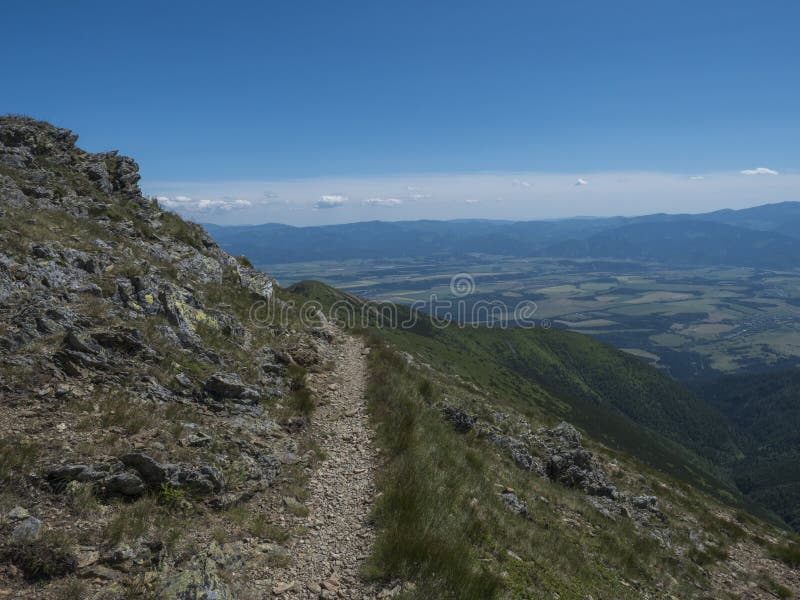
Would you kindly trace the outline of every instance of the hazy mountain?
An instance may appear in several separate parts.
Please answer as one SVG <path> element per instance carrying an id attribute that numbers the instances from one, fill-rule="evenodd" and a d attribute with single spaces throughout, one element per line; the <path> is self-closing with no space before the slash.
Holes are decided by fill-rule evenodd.
<path id="1" fill-rule="evenodd" d="M 475 253 L 517 257 L 542 256 L 581 258 L 621 258 L 686 264 L 725 265 L 784 268 L 800 264 L 800 248 L 794 241 L 800 230 L 800 202 L 786 202 L 736 211 L 728 210 L 696 215 L 653 215 L 631 218 L 582 218 L 547 221 L 514 222 L 475 220 L 442 221 L 368 222 L 327 226 L 299 227 L 271 224 L 248 226 L 205 226 L 220 245 L 235 254 L 246 254 L 254 263 L 262 265 L 323 260 L 341 260 L 357 258 L 382 258 L 463 256 Z"/>

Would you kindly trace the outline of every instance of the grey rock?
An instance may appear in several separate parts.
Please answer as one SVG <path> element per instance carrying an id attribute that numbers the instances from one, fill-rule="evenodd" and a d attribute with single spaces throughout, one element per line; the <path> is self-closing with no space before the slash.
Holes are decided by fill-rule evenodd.
<path id="1" fill-rule="evenodd" d="M 168 481 L 169 474 L 167 468 L 148 455 L 143 453 L 129 453 L 118 458 L 126 467 L 134 469 L 148 486 L 152 488 L 157 488 Z"/>
<path id="2" fill-rule="evenodd" d="M 138 539 L 130 544 L 121 543 L 103 553 L 101 559 L 103 563 L 125 572 L 129 572 L 135 568 L 140 567 L 148 567 L 158 562 L 163 546 L 162 542 L 149 542 L 142 539 Z"/>
<path id="3" fill-rule="evenodd" d="M 66 488 L 67 484 L 72 481 L 85 482 L 96 482 L 106 477 L 109 473 L 109 468 L 104 466 L 92 466 L 81 464 L 67 464 L 58 466 L 51 467 L 46 475 L 46 479 L 52 489 L 57 492 L 63 492 Z"/>
<path id="4" fill-rule="evenodd" d="M 241 286 L 265 300 L 269 300 L 272 298 L 275 284 L 274 280 L 265 274 L 252 268 L 241 265 L 237 265 Z"/>
<path id="5" fill-rule="evenodd" d="M 641 509 L 657 509 L 657 503 L 658 499 L 656 496 L 648 495 L 643 495 L 639 496 L 635 496 L 630 499 L 634 507 Z"/>
<path id="6" fill-rule="evenodd" d="M 106 165 L 102 162 L 97 161 L 95 162 L 91 162 L 84 167 L 84 170 L 86 174 L 97 186 L 103 193 L 109 193 L 113 191 L 113 187 L 109 179 L 109 173 Z"/>
<path id="7" fill-rule="evenodd" d="M 67 348 L 76 352 L 84 354 L 99 354 L 102 352 L 102 348 L 88 333 L 73 329 L 66 334 L 65 343 Z"/>
<path id="8" fill-rule="evenodd" d="M 8 512 L 5 519 L 13 523 L 14 522 L 18 522 L 23 520 L 31 516 L 29 512 L 24 508 L 20 506 L 17 506 Z"/>
<path id="9" fill-rule="evenodd" d="M 469 415 L 462 409 L 445 403 L 441 408 L 444 418 L 453 425 L 454 429 L 459 433 L 465 433 L 473 429 L 477 421 L 477 417 Z"/>
<path id="10" fill-rule="evenodd" d="M 232 600 L 233 597 L 227 585 L 210 569 L 199 567 L 176 572 L 166 577 L 164 582 L 159 592 L 159 598 L 166 600 Z"/>
<path id="11" fill-rule="evenodd" d="M 522 516 L 528 516 L 528 507 L 526 502 L 521 500 L 513 490 L 507 489 L 499 494 L 502 500 L 511 511 Z"/>
<path id="12" fill-rule="evenodd" d="M 581 435 L 572 425 L 563 422 L 555 427 L 543 430 L 544 448 L 549 457 L 546 467 L 547 477 L 568 487 L 581 488 L 591 495 L 616 498 L 618 494 L 617 490 L 609 481 L 607 476 L 591 453 L 583 448 Z"/>
<path id="13" fill-rule="evenodd" d="M 43 244 L 33 244 L 30 248 L 30 254 L 35 258 L 39 259 L 52 260 L 57 258 L 58 254 L 51 246 Z"/>
<path id="14" fill-rule="evenodd" d="M 255 400 L 261 397 L 258 391 L 244 384 L 238 374 L 230 373 L 216 373 L 207 380 L 204 386 L 204 390 L 213 397 L 219 399 L 250 399 Z"/>
<path id="15" fill-rule="evenodd" d="M 486 438 L 499 448 L 505 451 L 514 461 L 517 466 L 524 470 L 534 472 L 539 475 L 545 476 L 545 470 L 540 460 L 530 454 L 526 443 L 516 438 L 502 435 L 494 431 L 490 431 L 486 434 Z"/>
<path id="16" fill-rule="evenodd" d="M 214 467 L 209 465 L 203 465 L 199 469 L 185 468 L 179 469 L 174 475 L 172 480 L 177 487 L 184 489 L 190 494 L 198 496 L 207 496 L 221 492 L 224 486 L 224 479 L 220 471 Z"/>
<path id="17" fill-rule="evenodd" d="M 42 521 L 33 516 L 29 516 L 25 518 L 15 526 L 12 532 L 11 537 L 13 541 L 18 542 L 35 539 L 39 536 L 42 526 Z"/>
<path id="18" fill-rule="evenodd" d="M 120 495 L 128 497 L 140 497 L 146 490 L 145 482 L 136 474 L 125 472 L 111 475 L 111 476 L 105 480 L 105 486 L 108 493 L 114 495 Z"/>

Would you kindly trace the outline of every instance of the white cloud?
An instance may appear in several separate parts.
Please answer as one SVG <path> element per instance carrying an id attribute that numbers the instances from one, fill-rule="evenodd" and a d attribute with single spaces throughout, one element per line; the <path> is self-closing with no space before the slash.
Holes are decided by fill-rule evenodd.
<path id="1" fill-rule="evenodd" d="M 476 204 L 480 202 L 480 200 L 479 199 L 471 198 L 470 199 L 466 199 L 465 202 L 468 204 Z"/>
<path id="2" fill-rule="evenodd" d="M 758 167 L 754 169 L 747 169 L 740 171 L 741 174 L 748 175 L 776 175 L 780 174 L 776 171 L 765 167 Z"/>
<path id="3" fill-rule="evenodd" d="M 698 175 L 692 175 L 694 176 L 689 176 L 689 179 L 692 180 L 696 181 L 699 180 L 704 180 L 705 178 L 704 176 Z"/>
<path id="4" fill-rule="evenodd" d="M 327 209 L 336 208 L 342 206 L 347 199 L 347 197 L 339 194 L 329 194 L 327 195 L 322 195 L 319 200 L 314 205 L 314 209 Z"/>
<path id="5" fill-rule="evenodd" d="M 183 195 L 178 195 L 171 198 L 167 196 L 156 196 L 158 202 L 162 207 L 188 213 L 199 212 L 205 212 L 228 211 L 236 209 L 248 208 L 253 205 L 249 200 L 226 197 L 222 199 L 194 199 L 191 197 Z"/>
<path id="6" fill-rule="evenodd" d="M 583 178 L 578 178 L 575 184 L 575 186 L 584 186 L 588 185 L 589 181 Z"/>
<path id="7" fill-rule="evenodd" d="M 526 188 L 530 188 L 531 187 L 531 183 L 527 181 L 523 180 L 515 179 L 512 181 L 512 185 Z"/>
<path id="8" fill-rule="evenodd" d="M 368 198 L 364 200 L 363 204 L 369 206 L 382 206 L 387 207 L 398 206 L 403 204 L 403 200 L 398 198 L 383 198 L 376 197 L 372 198 Z"/>

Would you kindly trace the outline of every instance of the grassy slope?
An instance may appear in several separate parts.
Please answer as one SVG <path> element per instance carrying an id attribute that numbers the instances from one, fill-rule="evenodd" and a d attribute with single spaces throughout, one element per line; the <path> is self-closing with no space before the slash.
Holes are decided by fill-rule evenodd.
<path id="1" fill-rule="evenodd" d="M 666 525 L 637 526 L 629 519 L 608 520 L 586 502 L 582 493 L 522 471 L 473 434 L 459 435 L 441 417 L 435 403 L 468 395 L 481 404 L 479 389 L 460 378 L 406 362 L 381 335 L 371 332 L 369 405 L 385 457 L 377 485 L 381 491 L 374 516 L 380 533 L 367 574 L 388 580 L 401 579 L 416 582 L 411 598 L 587 598 L 705 597 L 734 598 L 737 592 L 714 589 L 713 572 L 728 568 L 728 550 L 745 539 L 763 536 L 762 527 L 742 513 L 727 518 L 715 501 L 683 483 L 617 454 L 615 482 L 631 493 L 655 494 L 668 517 Z M 497 493 L 508 485 L 529 505 L 529 519 L 506 510 Z M 670 545 L 659 545 L 651 527 L 669 532 Z M 756 586 L 782 590 L 773 580 L 754 580 Z M 690 539 L 701 535 L 705 547 L 700 551 Z M 796 547 L 768 546 L 776 550 L 794 552 Z M 490 409 L 505 408 L 498 400 Z"/>

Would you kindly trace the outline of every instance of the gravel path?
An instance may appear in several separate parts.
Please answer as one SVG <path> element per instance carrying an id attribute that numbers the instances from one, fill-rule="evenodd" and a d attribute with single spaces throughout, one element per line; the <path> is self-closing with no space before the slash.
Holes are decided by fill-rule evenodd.
<path id="1" fill-rule="evenodd" d="M 364 584 L 359 577 L 359 571 L 369 553 L 374 534 L 368 518 L 375 495 L 374 480 L 374 467 L 376 460 L 365 404 L 366 381 L 367 377 L 366 350 L 361 339 L 342 335 L 336 368 L 330 372 L 309 376 L 309 384 L 321 401 L 312 418 L 316 438 L 327 456 L 309 477 L 308 489 L 311 495 L 304 503 L 310 512 L 305 522 L 309 533 L 295 539 L 289 547 L 294 562 L 281 575 L 286 582 L 274 585 L 273 594 L 289 598 L 374 598 L 379 591 Z"/>

